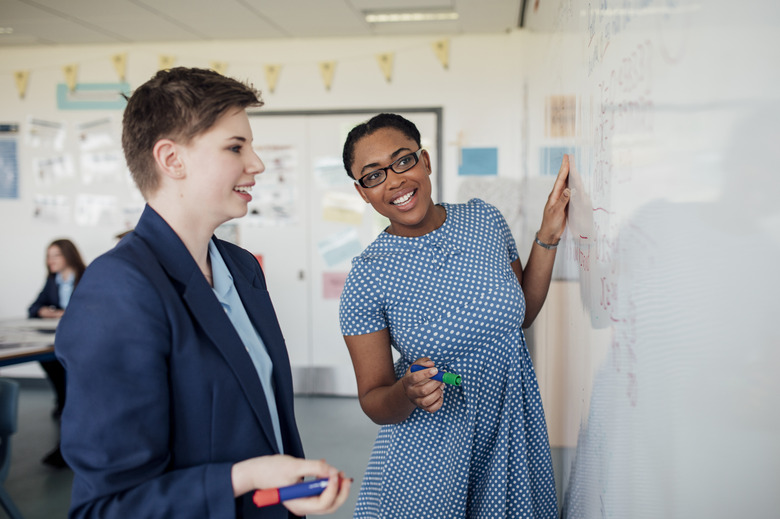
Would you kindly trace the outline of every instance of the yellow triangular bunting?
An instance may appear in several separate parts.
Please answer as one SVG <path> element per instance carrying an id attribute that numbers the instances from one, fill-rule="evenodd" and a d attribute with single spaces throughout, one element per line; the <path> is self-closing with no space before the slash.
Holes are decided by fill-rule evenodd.
<path id="1" fill-rule="evenodd" d="M 127 53 L 114 54 L 111 59 L 116 71 L 120 81 L 125 81 L 126 75 L 126 67 Z"/>
<path id="2" fill-rule="evenodd" d="M 382 54 L 378 54 L 377 57 L 378 62 L 387 82 L 391 82 L 393 69 L 394 55 L 393 53 L 384 53 Z"/>
<path id="3" fill-rule="evenodd" d="M 266 81 L 270 92 L 273 93 L 276 87 L 280 73 L 281 65 L 266 65 L 265 68 Z"/>
<path id="4" fill-rule="evenodd" d="M 445 69 L 448 69 L 449 63 L 449 39 L 443 39 L 437 41 L 433 43 L 433 48 L 436 55 L 442 64 Z"/>
<path id="5" fill-rule="evenodd" d="M 74 64 L 70 64 L 63 67 L 63 72 L 65 76 L 65 80 L 69 90 L 71 92 L 75 91 L 77 82 L 78 65 Z"/>
<path id="6" fill-rule="evenodd" d="M 160 55 L 158 59 L 158 70 L 166 70 L 172 68 L 176 60 L 175 56 L 165 55 Z"/>
<path id="7" fill-rule="evenodd" d="M 210 62 L 210 67 L 216 72 L 222 75 L 224 75 L 227 69 L 228 64 L 224 62 L 215 61 L 211 61 L 213 62 Z"/>
<path id="8" fill-rule="evenodd" d="M 332 82 L 334 76 L 336 61 L 330 61 L 328 62 L 320 62 L 320 69 L 325 86 L 327 90 L 330 90 Z"/>
<path id="9" fill-rule="evenodd" d="M 28 82 L 29 74 L 29 70 L 22 70 L 14 72 L 14 76 L 16 84 L 20 99 L 23 99 L 25 96 Z"/>

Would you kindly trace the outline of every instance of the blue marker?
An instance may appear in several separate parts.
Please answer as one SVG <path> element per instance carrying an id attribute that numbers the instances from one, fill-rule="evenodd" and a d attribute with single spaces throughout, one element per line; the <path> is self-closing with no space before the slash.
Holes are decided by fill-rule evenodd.
<path id="1" fill-rule="evenodd" d="M 322 493 L 327 486 L 329 480 L 325 478 L 307 482 L 301 483 L 279 488 L 256 490 L 253 496 L 253 501 L 257 507 L 261 507 L 275 505 L 283 501 L 307 497 L 317 496 Z"/>
<path id="2" fill-rule="evenodd" d="M 458 386 L 461 384 L 461 376 L 453 373 L 449 373 L 438 371 L 436 375 L 432 376 L 431 378 L 447 384 Z M 411 372 L 416 372 L 425 369 L 430 369 L 427 367 L 416 364 L 411 366 Z"/>

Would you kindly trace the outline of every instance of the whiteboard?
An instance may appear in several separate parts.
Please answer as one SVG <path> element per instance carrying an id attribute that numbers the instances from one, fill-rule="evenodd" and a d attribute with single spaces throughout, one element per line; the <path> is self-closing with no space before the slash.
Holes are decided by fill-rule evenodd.
<path id="1" fill-rule="evenodd" d="M 569 224 L 557 253 L 554 283 L 544 310 L 530 332 L 552 443 L 567 455 L 557 474 L 564 517 L 667 518 L 716 517 L 776 517 L 780 506 L 780 333 L 777 326 L 780 288 L 780 205 L 773 199 L 780 190 L 780 36 L 780 6 L 773 1 L 677 0 L 536 0 L 527 4 L 524 21 L 533 43 L 524 84 L 517 87 L 526 102 L 528 163 L 523 202 L 539 215 L 557 167 L 550 158 L 565 150 L 575 156 L 569 184 L 575 191 L 569 210 Z M 530 222 L 521 243 L 529 243 L 539 221 Z"/>

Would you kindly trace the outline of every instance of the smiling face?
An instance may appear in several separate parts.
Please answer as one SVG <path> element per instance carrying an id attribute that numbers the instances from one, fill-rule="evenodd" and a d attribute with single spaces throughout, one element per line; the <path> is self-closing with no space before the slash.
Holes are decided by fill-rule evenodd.
<path id="1" fill-rule="evenodd" d="M 364 188 L 355 183 L 357 190 L 365 201 L 371 204 L 376 211 L 389 219 L 391 223 L 387 232 L 401 236 L 421 236 L 439 227 L 444 219 L 432 201 L 430 176 L 431 172 L 430 158 L 427 152 L 423 151 L 417 164 L 406 172 L 399 174 L 387 169 L 387 179 L 381 184 L 371 188 Z M 381 168 L 385 168 L 403 156 L 416 152 L 419 148 L 416 142 L 397 129 L 388 127 L 379 129 L 357 141 L 354 147 L 354 160 L 350 169 L 354 178 L 359 179 Z"/>
<path id="2" fill-rule="evenodd" d="M 252 199 L 250 192 L 255 183 L 255 175 L 264 171 L 265 166 L 252 148 L 252 132 L 245 109 L 235 109 L 223 114 L 209 130 L 193 139 L 187 145 L 177 145 L 179 158 L 181 163 L 181 175 L 185 177 L 183 182 L 177 182 L 181 203 L 187 204 L 188 213 L 206 225 L 214 228 L 231 219 L 243 216 L 247 213 L 248 204 Z"/>

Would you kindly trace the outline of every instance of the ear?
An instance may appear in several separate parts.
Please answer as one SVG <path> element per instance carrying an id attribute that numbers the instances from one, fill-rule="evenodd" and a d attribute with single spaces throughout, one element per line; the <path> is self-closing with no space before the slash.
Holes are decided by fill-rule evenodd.
<path id="1" fill-rule="evenodd" d="M 176 143 L 170 139 L 161 139 L 155 143 L 153 150 L 153 156 L 159 171 L 164 175 L 174 179 L 182 178 L 184 174 L 184 166 L 179 153 L 179 149 Z"/>
<path id="2" fill-rule="evenodd" d="M 363 200 L 367 203 L 371 203 L 370 202 L 365 193 L 363 188 L 358 183 L 354 183 L 354 186 L 356 190 L 360 195 Z"/>
<path id="3" fill-rule="evenodd" d="M 429 154 L 427 150 L 428 149 L 424 149 L 421 155 L 422 157 L 423 165 L 424 163 L 428 175 L 431 175 L 432 172 L 430 155 Z"/>

